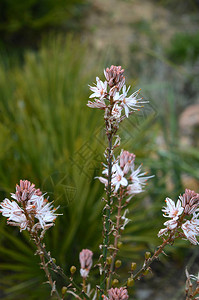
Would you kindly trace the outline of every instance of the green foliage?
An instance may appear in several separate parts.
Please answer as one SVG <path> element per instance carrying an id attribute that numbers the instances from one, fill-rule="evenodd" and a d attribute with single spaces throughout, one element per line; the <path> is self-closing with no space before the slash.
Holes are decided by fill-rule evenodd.
<path id="1" fill-rule="evenodd" d="M 92 58 L 87 56 L 87 47 L 69 37 L 65 42 L 61 37 L 49 41 L 42 46 L 38 53 L 26 52 L 23 66 L 16 63 L 10 67 L 9 59 L 1 58 L 0 75 L 0 175 L 1 197 L 9 197 L 9 193 L 14 191 L 15 185 L 21 179 L 27 179 L 33 182 L 49 195 L 50 201 L 54 200 L 55 207 L 60 205 L 58 212 L 64 215 L 57 218 L 56 225 L 47 232 L 45 241 L 47 250 L 51 250 L 52 255 L 68 274 L 71 265 L 75 265 L 77 269 L 77 282 L 79 268 L 78 255 L 82 248 L 90 248 L 95 252 L 94 259 L 98 259 L 101 236 L 102 203 L 103 185 L 93 178 L 101 173 L 100 163 L 104 160 L 103 154 L 106 144 L 103 127 L 102 112 L 86 107 L 89 95 L 88 84 L 92 84 L 96 75 L 102 74 L 102 64 L 98 58 L 98 69 L 92 67 Z M 131 203 L 129 216 L 132 220 L 124 232 L 120 255 L 124 260 L 129 257 L 134 260 L 139 258 L 147 250 L 152 250 L 159 242 L 156 235 L 162 224 L 162 219 L 160 209 L 164 203 L 164 199 L 168 194 L 168 178 L 174 178 L 170 197 L 176 196 L 182 191 L 181 175 L 183 171 L 199 180 L 199 176 L 193 167 L 199 164 L 199 157 L 194 149 L 189 148 L 189 153 L 177 146 L 175 111 L 172 107 L 173 103 L 172 96 L 168 94 L 172 118 L 169 124 L 167 113 L 161 115 L 161 123 L 158 117 L 154 104 L 146 104 L 144 112 L 150 111 L 145 114 L 136 114 L 124 122 L 121 127 L 122 147 L 137 154 L 137 165 L 143 162 L 145 168 L 151 169 L 150 174 L 156 174 L 155 178 L 149 181 L 149 187 L 146 194 L 135 198 Z M 4 299 L 49 299 L 49 287 L 41 284 L 46 280 L 39 266 L 39 258 L 33 255 L 35 249 L 25 231 L 20 234 L 18 228 L 7 227 L 5 221 L 1 217 L 0 230 L 0 269 L 2 274 L 0 283 L 4 291 Z M 156 143 L 158 136 L 165 132 L 164 137 L 168 146 L 163 152 Z"/>
<path id="2" fill-rule="evenodd" d="M 178 63 L 183 63 L 187 61 L 195 62 L 198 59 L 199 55 L 199 34 L 197 33 L 190 34 L 184 33 L 179 34 L 178 32 L 172 39 L 170 46 L 167 51 L 169 57 L 173 62 Z"/>
<path id="3" fill-rule="evenodd" d="M 0 18 L 1 22 L 0 24 L 1 42 L 9 44 L 14 44 L 16 48 L 16 41 L 18 46 L 30 45 L 35 47 L 35 44 L 42 35 L 50 30 L 63 29 L 73 29 L 79 27 L 78 22 L 79 22 L 88 3 L 86 1 L 78 0 L 69 0 L 65 1 L 59 0 L 53 1 L 55 0 L 25 0 L 27 1 L 19 0 L 2 0 L 0 3 Z"/>

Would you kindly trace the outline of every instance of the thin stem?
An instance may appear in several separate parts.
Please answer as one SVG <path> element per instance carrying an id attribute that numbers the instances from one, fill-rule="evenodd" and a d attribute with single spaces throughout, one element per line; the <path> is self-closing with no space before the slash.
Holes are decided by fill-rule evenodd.
<path id="1" fill-rule="evenodd" d="M 107 201 L 105 217 L 104 231 L 103 248 L 103 253 L 102 251 L 103 257 L 103 267 L 105 267 L 106 263 L 108 249 L 109 241 L 110 222 L 111 208 L 110 209 L 111 201 L 111 187 L 112 167 L 112 133 L 108 133 L 108 140 L 109 144 L 108 149 L 108 159 L 107 157 L 108 163 L 108 185 L 106 190 L 107 196 Z M 106 272 L 105 269 L 100 280 L 100 288 L 102 292 L 105 289 Z M 102 300 L 102 293 L 101 291 L 100 293 L 100 297 Z"/>
<path id="2" fill-rule="evenodd" d="M 196 297 L 198 293 L 199 295 L 199 287 L 198 285 L 192 295 L 192 298 L 190 299 L 194 299 L 195 295 Z"/>
<path id="3" fill-rule="evenodd" d="M 112 275 L 114 267 L 116 257 L 118 250 L 118 242 L 120 235 L 120 223 L 121 219 L 122 201 L 123 196 L 122 194 L 123 192 L 121 187 L 120 192 L 120 196 L 118 200 L 118 204 L 117 208 L 118 208 L 116 219 L 115 237 L 114 240 L 114 251 L 112 255 L 112 260 L 110 268 L 109 276 L 107 286 L 107 291 L 109 288 L 111 283 Z"/>
<path id="4" fill-rule="evenodd" d="M 42 267 L 43 268 L 48 279 L 48 281 L 52 288 L 52 294 L 54 291 L 57 297 L 57 299 L 60 299 L 61 300 L 61 297 L 60 297 L 55 285 L 55 284 L 52 279 L 51 275 L 49 271 L 46 263 L 45 260 L 44 254 L 40 246 L 40 244 L 37 245 L 40 258 Z"/>
<path id="5" fill-rule="evenodd" d="M 83 290 L 86 294 L 86 280 L 83 276 Z M 86 299 L 84 296 L 84 300 Z"/>
<path id="6" fill-rule="evenodd" d="M 152 262 L 158 258 L 158 257 L 162 252 L 165 246 L 171 242 L 172 240 L 173 242 L 173 234 L 169 234 L 171 235 L 165 240 L 164 241 L 162 245 L 160 246 L 159 247 L 155 252 L 153 256 L 147 260 L 145 262 L 143 266 L 133 277 L 134 280 L 138 279 L 147 269 L 151 264 Z"/>
<path id="7" fill-rule="evenodd" d="M 26 201 L 22 202 L 22 203 L 24 211 L 26 217 L 29 222 L 30 230 L 30 235 L 32 239 L 35 243 L 37 247 L 41 262 L 41 265 L 48 279 L 48 283 L 50 284 L 52 289 L 51 292 L 52 293 L 54 292 L 59 300 L 61 300 L 61 298 L 56 288 L 55 282 L 53 282 L 50 272 L 49 272 L 47 264 L 46 264 L 43 250 L 41 246 L 40 238 L 38 237 L 37 232 L 33 231 L 34 223 L 34 221 L 29 213 L 27 212 L 26 207 Z"/>
<path id="8" fill-rule="evenodd" d="M 44 254 L 51 266 L 53 271 L 61 276 L 67 283 L 67 284 L 70 283 L 75 287 L 78 292 L 82 293 L 82 294 L 85 298 L 85 299 L 89 300 L 90 298 L 74 281 L 71 277 L 70 279 L 68 276 L 67 277 L 61 268 L 55 264 L 53 260 L 49 254 L 43 246 L 41 245 L 42 250 L 44 253 Z"/>

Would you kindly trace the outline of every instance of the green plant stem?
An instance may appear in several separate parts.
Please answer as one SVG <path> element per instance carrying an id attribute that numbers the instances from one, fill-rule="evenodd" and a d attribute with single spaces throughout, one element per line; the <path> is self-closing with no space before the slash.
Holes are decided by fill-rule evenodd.
<path id="1" fill-rule="evenodd" d="M 121 187 L 120 192 L 120 196 L 118 200 L 118 204 L 117 208 L 118 208 L 116 219 L 117 219 L 116 222 L 115 234 L 114 243 L 114 251 L 112 255 L 112 260 L 110 268 L 108 281 L 107 286 L 107 291 L 109 288 L 111 283 L 112 275 L 114 267 L 116 257 L 118 250 L 118 242 L 120 235 L 120 223 L 121 219 L 122 201 L 123 196 L 122 194 L 123 192 Z"/>
<path id="2" fill-rule="evenodd" d="M 110 217 L 111 211 L 110 207 L 111 203 L 111 187 L 112 167 L 112 133 L 108 133 L 108 177 L 107 196 L 107 200 L 105 218 L 104 230 L 103 249 L 103 253 L 102 251 L 103 257 L 103 267 L 105 268 L 106 264 L 107 255 L 109 242 L 110 221 Z M 102 291 L 104 291 L 105 287 L 106 274 L 106 270 L 104 269 L 104 271 L 101 276 L 100 281 L 100 299 L 104 299 L 102 297 Z"/>

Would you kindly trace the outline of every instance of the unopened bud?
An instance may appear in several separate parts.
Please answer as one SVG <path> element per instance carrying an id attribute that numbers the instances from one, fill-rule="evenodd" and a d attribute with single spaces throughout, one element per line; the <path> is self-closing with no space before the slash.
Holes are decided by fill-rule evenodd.
<path id="1" fill-rule="evenodd" d="M 116 268 L 119 268 L 120 267 L 122 263 L 121 260 L 116 260 L 115 265 Z"/>
<path id="2" fill-rule="evenodd" d="M 114 286 L 118 285 L 119 282 L 118 279 L 114 279 L 112 282 L 112 286 Z"/>
<path id="3" fill-rule="evenodd" d="M 63 286 L 61 292 L 62 292 L 62 296 L 64 296 L 65 295 L 67 291 L 67 287 Z"/>
<path id="4" fill-rule="evenodd" d="M 133 271 L 137 268 L 137 264 L 134 262 L 132 262 L 131 265 L 131 270 Z"/>
<path id="5" fill-rule="evenodd" d="M 112 261 L 112 257 L 110 255 L 109 258 L 108 256 L 106 260 L 108 265 L 110 265 Z"/>
<path id="6" fill-rule="evenodd" d="M 145 259 L 147 260 L 151 257 L 151 253 L 149 252 L 145 252 Z"/>
<path id="7" fill-rule="evenodd" d="M 56 259 L 54 258 L 52 258 L 53 263 L 56 263 Z"/>
<path id="8" fill-rule="evenodd" d="M 123 243 L 122 242 L 118 242 L 117 246 L 118 248 L 119 249 L 120 249 Z"/>
<path id="9" fill-rule="evenodd" d="M 132 287 L 134 284 L 134 279 L 132 278 L 128 278 L 127 282 L 127 286 L 130 287 Z"/>
<path id="10" fill-rule="evenodd" d="M 149 273 L 150 269 L 149 268 L 147 269 L 143 272 L 143 275 L 147 275 Z"/>
<path id="11" fill-rule="evenodd" d="M 74 274 L 76 271 L 76 267 L 75 266 L 71 266 L 70 270 L 71 274 Z"/>
<path id="12" fill-rule="evenodd" d="M 110 244 L 109 249 L 110 250 L 114 250 L 115 249 L 114 245 Z"/>

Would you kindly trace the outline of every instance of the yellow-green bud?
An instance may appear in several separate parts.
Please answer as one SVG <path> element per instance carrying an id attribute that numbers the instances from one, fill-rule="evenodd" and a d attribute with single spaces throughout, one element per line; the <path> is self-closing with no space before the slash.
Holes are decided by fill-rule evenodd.
<path id="1" fill-rule="evenodd" d="M 116 279 L 114 279 L 112 282 L 112 286 L 115 286 L 120 282 Z"/>
<path id="2" fill-rule="evenodd" d="M 52 258 L 53 263 L 56 263 L 56 259 L 54 258 Z"/>
<path id="3" fill-rule="evenodd" d="M 110 250 L 114 250 L 115 249 L 114 245 L 110 244 L 109 249 Z"/>
<path id="4" fill-rule="evenodd" d="M 121 260 L 116 260 L 115 265 L 116 268 L 119 268 L 120 267 L 122 263 Z"/>
<path id="5" fill-rule="evenodd" d="M 137 268 L 137 264 L 134 262 L 132 262 L 131 265 L 131 270 L 133 271 Z"/>
<path id="6" fill-rule="evenodd" d="M 130 287 L 132 287 L 134 284 L 134 279 L 132 278 L 128 278 L 127 282 L 127 286 Z"/>
<path id="7" fill-rule="evenodd" d="M 145 255 L 145 259 L 149 259 L 151 257 L 151 253 L 150 252 L 146 252 Z"/>
<path id="8" fill-rule="evenodd" d="M 71 266 L 70 270 L 71 274 L 74 274 L 76 271 L 76 267 L 75 266 Z"/>
<path id="9" fill-rule="evenodd" d="M 119 249 L 120 249 L 123 243 L 122 242 L 118 242 L 117 246 L 118 248 Z"/>
<path id="10" fill-rule="evenodd" d="M 112 261 L 112 257 L 110 255 L 109 258 L 108 256 L 106 260 L 108 265 L 110 265 Z"/>
<path id="11" fill-rule="evenodd" d="M 150 271 L 149 268 L 147 269 L 143 272 L 143 275 L 147 275 L 149 272 Z"/>
<path id="12" fill-rule="evenodd" d="M 63 286 L 61 292 L 62 292 L 62 296 L 64 296 L 65 295 L 67 291 L 67 287 Z"/>

